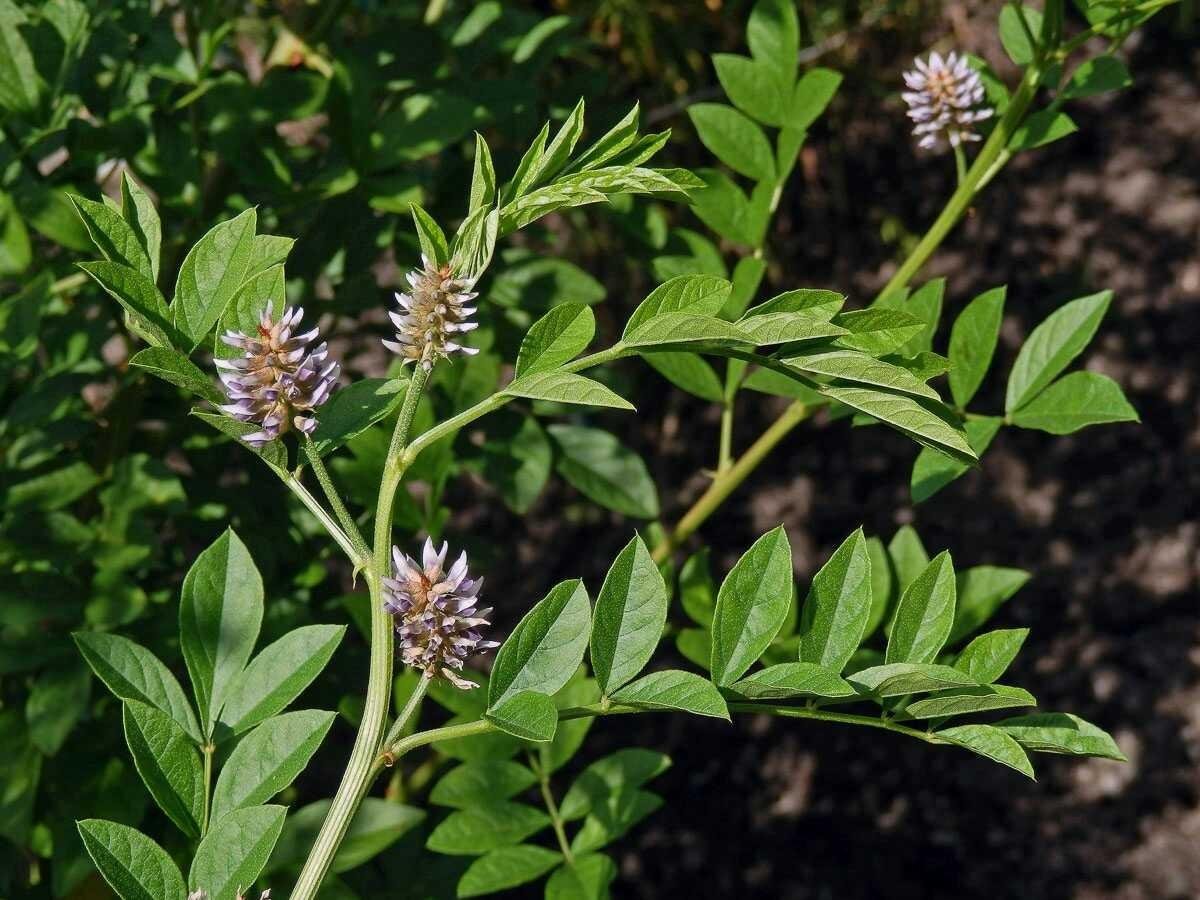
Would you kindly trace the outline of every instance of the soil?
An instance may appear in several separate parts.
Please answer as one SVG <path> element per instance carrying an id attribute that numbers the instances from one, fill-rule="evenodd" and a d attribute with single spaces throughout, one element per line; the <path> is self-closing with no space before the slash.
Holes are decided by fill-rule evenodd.
<path id="1" fill-rule="evenodd" d="M 914 522 L 930 549 L 949 548 L 959 566 L 989 563 L 1027 568 L 1035 577 L 997 616 L 997 626 L 1033 629 L 1008 682 L 1032 688 L 1043 709 L 1073 711 L 1112 731 L 1130 763 L 1037 756 L 1038 783 L 978 758 L 860 729 L 776 720 L 739 720 L 733 727 L 678 717 L 641 717 L 634 736 L 628 723 L 598 722 L 595 752 L 637 741 L 669 752 L 675 766 L 655 784 L 668 804 L 619 844 L 619 897 L 856 898 L 973 898 L 1169 900 L 1200 897 L 1200 522 L 1200 384 L 1200 51 L 1193 37 L 1173 34 L 1165 22 L 1127 48 L 1136 88 L 1072 108 L 1080 133 L 1013 162 L 925 270 L 948 278 L 949 311 L 993 285 L 1009 284 L 1006 320 L 994 373 L 1007 371 L 1024 334 L 1064 300 L 1109 287 L 1116 292 L 1112 308 L 1083 364 L 1118 379 L 1141 414 L 1142 424 L 1093 428 L 1069 438 L 1005 428 L 978 469 L 917 508 L 908 497 L 913 445 L 890 432 L 836 423 L 802 427 L 782 445 L 702 531 L 722 572 L 755 537 L 782 521 L 791 535 L 801 585 L 853 527 L 888 537 L 901 523 Z M 877 95 L 861 92 L 851 74 L 826 129 L 815 134 L 776 231 L 770 277 L 776 287 L 841 286 L 861 305 L 889 276 L 897 251 L 879 237 L 889 219 L 916 230 L 934 216 L 954 176 L 947 160 L 912 154 L 899 107 L 879 115 Z M 561 486 L 541 500 L 507 572 L 492 581 L 533 593 L 562 576 L 579 574 L 579 547 L 590 547 L 588 579 L 597 581 L 628 532 L 605 521 L 580 523 L 565 538 L 555 524 L 563 494 Z M 711 409 L 650 385 L 639 403 L 658 482 L 682 491 L 665 512 L 671 520 L 703 489 L 712 444 L 695 432 Z M 767 397 L 745 394 L 736 436 L 743 447 L 783 406 Z M 962 44 L 995 62 L 1003 58 L 985 20 L 954 20 Z M 976 405 L 1002 409 L 1003 378 L 992 378 Z"/>

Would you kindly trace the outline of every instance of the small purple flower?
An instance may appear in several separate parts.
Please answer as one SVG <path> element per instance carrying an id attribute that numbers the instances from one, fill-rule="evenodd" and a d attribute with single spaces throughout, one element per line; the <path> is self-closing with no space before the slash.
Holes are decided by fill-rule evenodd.
<path id="1" fill-rule="evenodd" d="M 926 149 L 956 147 L 965 141 L 977 141 L 981 138 L 972 128 L 975 123 L 989 118 L 995 113 L 991 107 L 978 108 L 985 98 L 985 90 L 979 73 L 971 67 L 966 56 L 951 52 L 944 58 L 934 51 L 927 61 L 918 58 L 914 60 L 914 69 L 903 74 L 908 90 L 901 95 L 909 107 L 908 115 L 916 124 L 912 133 L 920 138 L 918 145 Z"/>
<path id="2" fill-rule="evenodd" d="M 438 358 L 457 352 L 473 356 L 479 350 L 461 345 L 455 336 L 464 334 L 478 327 L 478 323 L 468 320 L 477 310 L 468 304 L 478 296 L 472 290 L 475 279 L 455 278 L 449 265 L 437 266 L 422 254 L 422 269 L 410 272 L 407 276 L 411 292 L 395 294 L 400 310 L 388 313 L 396 329 L 396 340 L 384 340 L 383 345 L 401 357 L 404 364 L 414 362 L 429 371 Z"/>
<path id="3" fill-rule="evenodd" d="M 385 598 L 384 607 L 394 619 L 399 651 L 403 662 L 422 671 L 428 679 L 440 674 L 460 689 L 469 690 L 476 684 L 459 676 L 465 659 L 500 645 L 496 642 L 483 640 L 479 627 L 489 625 L 490 608 L 478 609 L 478 595 L 484 579 L 468 579 L 468 563 L 466 553 L 462 553 L 447 572 L 444 567 L 449 548 L 445 542 L 438 551 L 428 538 L 424 545 L 420 564 L 393 547 L 394 578 L 382 578 Z"/>
<path id="4" fill-rule="evenodd" d="M 244 351 L 240 358 L 214 360 L 231 403 L 220 408 L 239 421 L 258 423 L 262 429 L 243 437 L 250 445 L 261 446 L 277 438 L 291 427 L 310 435 L 318 425 L 313 411 L 327 401 L 334 389 L 340 370 L 338 362 L 327 362 L 328 346 L 324 341 L 311 350 L 307 346 L 319 335 L 316 327 L 302 334 L 292 334 L 304 315 L 301 307 L 287 307 L 279 321 L 272 321 L 272 305 L 262 312 L 255 336 L 229 330 L 220 338 L 224 343 Z"/>

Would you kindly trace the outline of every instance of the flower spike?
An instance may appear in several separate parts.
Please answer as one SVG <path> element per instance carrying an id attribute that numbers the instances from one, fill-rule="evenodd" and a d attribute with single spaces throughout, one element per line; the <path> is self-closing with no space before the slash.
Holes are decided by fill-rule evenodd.
<path id="1" fill-rule="evenodd" d="M 973 130 L 973 124 L 992 117 L 994 110 L 989 106 L 980 107 L 985 97 L 985 90 L 979 73 L 971 67 L 966 56 L 951 52 L 944 58 L 934 51 L 927 60 L 914 59 L 914 69 L 903 74 L 908 90 L 901 95 L 909 107 L 908 115 L 916 124 L 912 133 L 919 138 L 918 146 L 925 149 L 944 149 L 958 146 L 963 142 L 980 140 L 980 136 Z"/>
<path id="2" fill-rule="evenodd" d="M 437 266 L 422 254 L 422 269 L 408 273 L 409 292 L 395 295 L 400 310 L 388 313 L 396 330 L 395 340 L 383 340 L 385 347 L 399 355 L 405 364 L 413 362 L 429 371 L 438 358 L 457 352 L 473 356 L 479 350 L 461 345 L 455 337 L 478 328 L 478 323 L 469 320 L 477 308 L 467 305 L 478 296 L 472 290 L 475 279 L 455 278 L 449 265 Z"/>

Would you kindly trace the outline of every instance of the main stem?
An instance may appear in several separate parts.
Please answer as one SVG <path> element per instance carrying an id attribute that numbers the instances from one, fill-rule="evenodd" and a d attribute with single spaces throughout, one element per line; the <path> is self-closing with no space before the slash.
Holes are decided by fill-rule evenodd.
<path id="1" fill-rule="evenodd" d="M 359 728 L 347 767 L 327 815 L 293 890 L 292 900 L 313 900 L 339 846 L 373 779 L 375 761 L 381 746 L 391 690 L 393 647 L 392 623 L 383 605 L 381 580 L 388 571 L 391 545 L 391 524 L 394 499 L 405 470 L 404 452 L 417 408 L 428 377 L 428 373 L 419 364 L 415 369 L 393 433 L 385 464 L 376 508 L 373 551 L 367 569 L 371 606 L 371 641 L 370 670 L 366 700 Z"/>
<path id="2" fill-rule="evenodd" d="M 527 756 L 530 765 L 538 779 L 540 792 L 560 848 L 567 864 L 573 867 L 575 862 L 573 852 L 566 834 L 564 821 L 551 789 L 549 773 L 531 751 Z"/>

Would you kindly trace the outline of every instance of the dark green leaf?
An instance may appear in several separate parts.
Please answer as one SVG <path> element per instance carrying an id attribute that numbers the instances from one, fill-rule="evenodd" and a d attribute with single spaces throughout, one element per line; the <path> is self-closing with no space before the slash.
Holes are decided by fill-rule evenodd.
<path id="1" fill-rule="evenodd" d="M 160 218 L 153 201 L 143 188 L 134 180 L 127 170 L 123 173 L 122 186 L 122 214 L 132 229 L 150 264 L 149 278 L 153 282 L 157 282 L 160 261 L 162 236 Z"/>
<path id="2" fill-rule="evenodd" d="M 215 822 L 197 848 L 189 873 L 189 887 L 202 886 L 211 900 L 236 900 L 237 895 L 254 883 L 267 864 L 283 826 L 286 810 L 284 806 L 268 805 L 236 810 Z"/>
<path id="3" fill-rule="evenodd" d="M 78 264 L 80 268 L 96 281 L 111 296 L 119 302 L 129 316 L 131 325 L 138 334 L 150 344 L 160 347 L 171 347 L 179 336 L 162 295 L 154 284 L 138 271 L 116 263 L 104 261 Z"/>
<path id="4" fill-rule="evenodd" d="M 856 695 L 854 688 L 833 670 L 810 662 L 778 663 L 755 672 L 732 685 L 730 690 L 750 700 L 778 700 L 799 697 L 842 698 Z"/>
<path id="5" fill-rule="evenodd" d="M 723 390 L 721 382 L 711 365 L 697 354 L 682 352 L 669 352 L 646 355 L 645 361 L 674 385 L 685 391 L 710 402 L 718 403 L 723 401 Z"/>
<path id="6" fill-rule="evenodd" d="M 330 866 L 330 872 L 336 874 L 354 869 L 376 856 L 425 819 L 425 811 L 404 804 L 373 797 L 366 797 L 351 822 L 349 828 Z M 322 800 L 308 805 L 289 815 L 275 853 L 270 860 L 271 871 L 289 865 L 298 866 L 306 860 L 317 834 L 329 811 L 331 800 Z"/>
<path id="7" fill-rule="evenodd" d="M 92 201 L 73 194 L 70 198 L 85 225 L 94 244 L 107 261 L 136 271 L 151 286 L 155 280 L 155 273 L 145 248 L 134 229 L 120 214 L 104 203 Z"/>
<path id="8" fill-rule="evenodd" d="M 547 881 L 545 889 L 545 900 L 609 900 L 609 885 L 617 876 L 617 866 L 610 857 L 597 852 L 575 857 L 574 865 L 565 865 L 555 870 Z"/>
<path id="9" fill-rule="evenodd" d="M 87 709 L 91 685 L 91 677 L 86 667 L 77 663 L 43 671 L 32 685 L 25 703 L 25 717 L 31 741 L 45 757 L 57 754 Z"/>
<path id="10" fill-rule="evenodd" d="M 1132 79 L 1125 65 L 1114 56 L 1105 54 L 1082 62 L 1072 74 L 1061 95 L 1065 98 L 1080 98 L 1122 89 L 1132 84 Z"/>
<path id="11" fill-rule="evenodd" d="M 923 448 L 915 460 L 911 477 L 911 490 L 914 503 L 919 503 L 927 500 L 947 485 L 970 470 L 970 466 L 930 448 Z M 1003 424 L 1003 420 L 997 417 L 968 418 L 964 425 L 964 432 L 971 447 L 978 457 L 982 457 Z"/>
<path id="12" fill-rule="evenodd" d="M 955 576 L 952 562 L 946 550 L 934 558 L 925 569 L 902 593 L 892 625 L 885 659 L 887 663 L 929 663 L 934 661 L 949 637 L 955 613 Z"/>
<path id="13" fill-rule="evenodd" d="M 792 96 L 788 115 L 785 124 L 791 129 L 803 131 L 807 129 L 823 112 L 835 94 L 842 81 L 842 75 L 830 69 L 817 67 L 810 70 L 798 81 Z"/>
<path id="14" fill-rule="evenodd" d="M 255 235 L 256 211 L 250 208 L 233 219 L 217 224 L 190 249 L 181 266 L 171 307 L 174 325 L 190 342 L 189 350 L 196 348 L 217 322 L 247 274 Z"/>
<path id="15" fill-rule="evenodd" d="M 78 830 L 88 853 L 107 882 L 122 900 L 161 900 L 186 896 L 187 887 L 177 867 L 165 851 L 156 843 L 133 828 L 113 822 L 96 819 L 78 821 Z"/>
<path id="16" fill-rule="evenodd" d="M 442 230 L 435 221 L 419 204 L 414 202 L 409 206 L 423 256 L 427 258 L 431 264 L 437 267 L 445 265 L 449 259 L 449 251 L 446 238 Z"/>
<path id="17" fill-rule="evenodd" d="M 524 791 L 536 783 L 536 775 L 526 767 L 510 760 L 486 760 L 463 763 L 444 775 L 434 786 L 429 796 L 430 803 L 457 808 L 465 808 L 499 800 L 506 800 Z"/>
<path id="18" fill-rule="evenodd" d="M 561 854 L 536 845 L 519 845 L 496 849 L 475 860 L 462 875 L 457 886 L 457 897 L 462 898 L 481 896 L 521 885 L 538 878 L 563 861 Z"/>
<path id="19" fill-rule="evenodd" d="M 629 790 L 607 797 L 604 803 L 595 807 L 571 842 L 572 853 L 584 854 L 598 849 L 620 838 L 638 823 L 662 806 L 662 798 L 652 793 L 640 790 Z"/>
<path id="20" fill-rule="evenodd" d="M 327 403 L 317 411 L 319 423 L 312 437 L 318 452 L 323 456 L 350 440 L 397 409 L 407 393 L 407 382 L 397 379 L 370 378 L 359 380 L 335 392 Z"/>
<path id="21" fill-rule="evenodd" d="M 594 315 L 589 307 L 581 303 L 564 303 L 554 307 L 531 327 L 522 342 L 515 369 L 517 377 L 555 369 L 572 360 L 588 346 L 595 332 L 595 322 Z"/>
<path id="22" fill-rule="evenodd" d="M 687 112 L 703 144 L 722 162 L 738 173 L 756 180 L 773 180 L 775 176 L 774 158 L 770 145 L 760 127 L 746 116 L 731 107 L 714 103 L 696 103 L 688 107 Z"/>
<path id="23" fill-rule="evenodd" d="M 887 393 L 873 389 L 822 384 L 820 391 L 822 395 L 890 425 L 923 446 L 928 446 L 961 461 L 973 464 L 978 460 L 963 432 L 944 418 L 942 413 L 931 409 L 911 397 Z"/>
<path id="24" fill-rule="evenodd" d="M 848 330 L 850 334 L 839 337 L 836 342 L 839 346 L 877 356 L 893 352 L 921 333 L 927 326 L 918 318 L 901 310 L 878 307 L 838 314 L 834 319 L 834 323 Z"/>
<path id="25" fill-rule="evenodd" d="M 660 775 L 670 767 L 671 759 L 660 752 L 639 748 L 625 748 L 593 762 L 575 780 L 560 804 L 560 815 L 567 821 L 581 818 L 611 795 L 638 788 Z"/>
<path id="26" fill-rule="evenodd" d="M 178 723 L 160 709 L 132 700 L 126 700 L 123 707 L 123 722 L 126 739 L 136 768 L 154 800 L 167 815 L 189 838 L 199 839 L 205 809 L 204 769 L 196 745 Z"/>
<path id="27" fill-rule="evenodd" d="M 1009 149 L 1015 151 L 1033 149 L 1053 142 L 1076 132 L 1078 128 L 1074 121 L 1065 113 L 1052 108 L 1048 108 L 1032 113 L 1014 133 L 1009 143 Z"/>
<path id="28" fill-rule="evenodd" d="M 606 431 L 582 426 L 552 425 L 547 429 L 561 452 L 555 467 L 564 478 L 593 501 L 621 513 L 638 518 L 651 519 L 659 515 L 659 506 L 656 487 L 643 460 Z"/>
<path id="29" fill-rule="evenodd" d="M 783 360 L 786 365 L 806 374 L 830 377 L 856 384 L 863 384 L 886 388 L 904 394 L 938 400 L 938 393 L 906 369 L 883 361 L 861 352 L 849 350 L 833 350 L 788 356 Z"/>
<path id="30" fill-rule="evenodd" d="M 591 611 L 586 590 L 579 580 L 561 582 L 524 616 L 497 653 L 488 689 L 488 708 L 495 708 L 503 701 L 523 691 L 531 691 L 551 695 L 565 685 L 581 662 L 588 642 L 591 620 Z"/>
<path id="31" fill-rule="evenodd" d="M 949 384 L 955 403 L 961 408 L 965 408 L 975 394 L 983 380 L 991 363 L 999 334 L 1007 288 L 1000 287 L 985 292 L 974 298 L 956 319 L 951 331 L 949 343 L 949 358 L 952 366 L 949 373 Z"/>
<path id="32" fill-rule="evenodd" d="M 558 713 L 554 702 L 547 694 L 530 691 L 522 691 L 511 695 L 489 707 L 485 717 L 506 733 L 525 740 L 537 742 L 548 742 L 554 739 L 558 724 Z"/>
<path id="33" fill-rule="evenodd" d="M 997 630 L 981 635 L 973 639 L 959 655 L 955 662 L 955 667 L 967 673 L 974 680 L 980 684 L 989 684 L 995 682 L 1007 669 L 1018 653 L 1029 632 L 1027 628 Z"/>
<path id="34" fill-rule="evenodd" d="M 590 642 L 592 668 L 602 693 L 610 694 L 634 678 L 649 661 L 661 637 L 667 614 L 668 600 L 667 588 L 660 572 L 640 537 L 635 535 L 616 558 L 606 576 L 596 602 Z"/>
<path id="35" fill-rule="evenodd" d="M 523 804 L 508 802 L 495 802 L 453 812 L 434 829 L 427 840 L 426 847 L 436 852 L 451 855 L 478 856 L 498 848 L 515 845 L 548 826 L 551 820 L 543 811 Z"/>
<path id="36" fill-rule="evenodd" d="M 871 583 L 871 565 L 865 537 L 861 528 L 847 538 L 814 577 L 809 593 L 803 605 L 800 626 L 800 661 L 819 665 L 836 673 L 842 670 L 863 638 L 872 605 Z"/>
<path id="37" fill-rule="evenodd" d="M 794 78 L 798 59 L 799 47 L 799 24 L 793 0 L 758 0 L 752 8 L 747 27 L 747 40 L 753 57 L 771 66 L 780 75 L 782 85 L 789 86 Z"/>
<path id="38" fill-rule="evenodd" d="M 973 724 L 944 729 L 936 732 L 938 736 L 998 763 L 1014 769 L 1032 780 L 1036 780 L 1030 761 L 1018 742 L 1005 732 L 991 725 Z"/>
<path id="39" fill-rule="evenodd" d="M 779 73 L 771 64 L 732 54 L 719 53 L 711 55 L 718 79 L 727 96 L 736 107 L 764 124 L 777 127 L 784 124 L 787 110 L 782 93 L 779 89 L 780 82 Z"/>
<path id="40" fill-rule="evenodd" d="M 226 398 L 211 378 L 206 375 L 182 353 L 164 346 L 146 348 L 137 352 L 129 361 L 132 366 L 143 369 L 160 378 L 215 404 L 226 403 Z"/>
<path id="41" fill-rule="evenodd" d="M 999 607 L 1028 581 L 1030 573 L 1017 569 L 988 566 L 976 566 L 958 574 L 956 580 L 957 601 L 953 626 L 950 633 L 949 643 L 954 644 L 973 632 L 985 623 Z"/>

